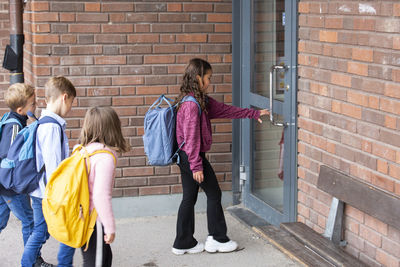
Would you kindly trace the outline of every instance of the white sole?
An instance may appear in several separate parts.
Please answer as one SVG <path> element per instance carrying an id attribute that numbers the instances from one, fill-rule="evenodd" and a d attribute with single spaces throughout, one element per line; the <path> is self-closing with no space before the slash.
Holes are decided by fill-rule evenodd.
<path id="1" fill-rule="evenodd" d="M 172 250 L 171 250 L 173 254 L 178 255 L 184 255 L 186 253 L 191 254 L 195 254 L 200 253 L 204 251 L 204 248 L 200 250 L 201 249 L 196 250 L 188 249 L 180 249 L 172 248 Z"/>

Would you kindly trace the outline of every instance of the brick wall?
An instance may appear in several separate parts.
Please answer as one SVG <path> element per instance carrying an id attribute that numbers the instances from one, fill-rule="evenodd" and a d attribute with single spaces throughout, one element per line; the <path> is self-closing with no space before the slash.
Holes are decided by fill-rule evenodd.
<path id="1" fill-rule="evenodd" d="M 8 31 L 9 25 L 9 9 L 8 0 L 0 0 L 0 66 L 2 66 L 3 62 L 4 53 L 6 45 L 9 44 L 9 29 Z M 0 68 L 0 96 L 2 96 L 4 91 L 8 86 L 9 82 L 9 72 L 1 67 Z M 0 106 L 3 107 L 4 105 L 3 97 L 1 97 L 0 100 Z M 4 111 L 3 109 L 0 110 Z"/>
<path id="2" fill-rule="evenodd" d="M 305 1 L 301 0 L 299 4 L 299 67 L 298 98 L 299 102 L 298 161 L 298 219 L 321 233 L 325 228 L 331 197 L 325 193 L 317 189 L 315 185 L 321 164 L 329 165 L 375 186 L 395 194 L 400 195 L 400 73 L 400 3 L 396 1 Z M 400 266 L 400 232 L 372 217 L 347 205 L 345 221 L 346 229 L 345 238 L 349 243 L 346 250 L 371 266 Z"/>
<path id="3" fill-rule="evenodd" d="M 118 165 L 114 196 L 129 196 L 176 193 L 181 191 L 179 170 L 176 166 L 168 167 L 154 167 L 147 164 L 142 141 L 144 113 L 160 94 L 166 94 L 172 97 L 177 95 L 184 68 L 190 58 L 198 56 L 208 60 L 212 64 L 214 72 L 210 89 L 212 96 L 226 103 L 231 103 L 231 1 L 137 1 L 55 1 L 29 1 L 24 15 L 26 40 L 25 51 L 25 78 L 38 88 L 40 99 L 40 106 L 44 107 L 43 96 L 43 86 L 47 79 L 54 75 L 65 75 L 77 86 L 78 95 L 67 121 L 68 134 L 72 145 L 76 143 L 83 117 L 88 107 L 99 105 L 112 106 L 118 113 L 122 121 L 124 134 L 129 140 L 132 146 L 132 151 L 121 156 Z M 213 124 L 214 144 L 209 154 L 209 158 L 214 167 L 222 189 L 227 190 L 231 189 L 231 124 L 229 120 L 220 120 Z"/>

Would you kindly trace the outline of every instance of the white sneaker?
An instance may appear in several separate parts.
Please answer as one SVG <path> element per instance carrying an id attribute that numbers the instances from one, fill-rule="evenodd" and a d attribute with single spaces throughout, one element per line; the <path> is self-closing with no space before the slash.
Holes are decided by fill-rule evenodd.
<path id="1" fill-rule="evenodd" d="M 172 253 L 174 253 L 176 255 L 182 255 L 186 253 L 192 254 L 199 253 L 203 252 L 204 250 L 204 244 L 199 242 L 198 242 L 196 246 L 192 248 L 188 249 L 180 249 L 172 248 Z"/>
<path id="2" fill-rule="evenodd" d="M 214 236 L 208 236 L 206 241 L 205 244 L 205 249 L 206 251 L 211 253 L 220 252 L 231 252 L 237 249 L 238 245 L 236 242 L 231 240 L 225 243 L 222 243 L 217 241 L 212 237 Z"/>

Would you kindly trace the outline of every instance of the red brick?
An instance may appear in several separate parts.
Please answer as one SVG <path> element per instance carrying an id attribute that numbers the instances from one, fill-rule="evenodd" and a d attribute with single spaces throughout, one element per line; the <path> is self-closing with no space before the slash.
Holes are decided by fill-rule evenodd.
<path id="1" fill-rule="evenodd" d="M 338 41 L 338 33 L 333 31 L 328 31 L 320 30 L 319 35 L 319 40 L 322 42 L 326 42 L 337 43 Z"/>
<path id="2" fill-rule="evenodd" d="M 139 95 L 158 95 L 165 94 L 166 92 L 166 87 L 164 86 L 138 86 L 136 89 L 136 94 Z"/>
<path id="3" fill-rule="evenodd" d="M 203 43 L 207 42 L 207 35 L 205 34 L 179 34 L 175 36 L 177 37 L 176 38 L 177 42 L 192 43 L 197 43 L 201 42 Z"/>
<path id="4" fill-rule="evenodd" d="M 76 35 L 68 34 L 66 35 L 62 35 L 60 36 L 61 42 L 61 43 L 65 44 L 66 43 L 71 44 L 75 44 L 77 41 L 77 37 Z"/>
<path id="5" fill-rule="evenodd" d="M 102 25 L 102 32 L 107 33 L 129 33 L 133 32 L 133 25 L 131 24 L 115 24 L 111 25 Z"/>
<path id="6" fill-rule="evenodd" d="M 119 76 L 117 77 L 112 77 L 112 84 L 115 85 L 134 85 L 143 84 L 144 82 L 144 78 L 140 76 L 139 77 L 135 76 Z"/>
<path id="7" fill-rule="evenodd" d="M 58 13 L 50 12 L 41 12 L 39 13 L 32 13 L 32 21 L 35 22 L 55 22 L 59 21 L 59 18 Z"/>
<path id="8" fill-rule="evenodd" d="M 120 22 L 124 22 L 125 20 L 125 14 L 123 13 L 112 13 L 114 14 L 109 14 L 109 18 L 110 22 L 115 23 Z"/>
<path id="9" fill-rule="evenodd" d="M 394 178 L 398 180 L 400 180 L 400 167 L 396 165 L 392 164 L 390 164 L 389 167 L 389 175 Z"/>
<path id="10" fill-rule="evenodd" d="M 392 149 L 388 148 L 388 146 L 387 145 L 383 145 L 376 143 L 374 143 L 372 147 L 372 153 L 377 156 L 388 160 L 391 161 L 395 161 L 396 155 L 396 151 Z"/>
<path id="11" fill-rule="evenodd" d="M 31 29 L 32 33 L 49 33 L 50 31 L 50 24 L 31 24 Z"/>
<path id="12" fill-rule="evenodd" d="M 384 266 L 399 266 L 400 262 L 399 259 L 394 256 L 392 256 L 380 249 L 377 249 L 376 256 L 376 260 Z"/>
<path id="13" fill-rule="evenodd" d="M 131 34 L 133 35 L 128 35 L 128 43 L 159 43 L 159 35 L 157 34 Z"/>
<path id="14" fill-rule="evenodd" d="M 162 64 L 175 63 L 175 58 L 174 56 L 160 55 L 145 55 L 144 58 L 144 64 Z"/>
<path id="15" fill-rule="evenodd" d="M 76 13 L 76 21 L 79 22 L 108 22 L 108 14 L 102 13 L 95 13 L 91 14 L 83 13 Z"/>
<path id="16" fill-rule="evenodd" d="M 368 215 L 366 213 L 365 218 L 365 225 L 378 232 L 382 234 L 383 235 L 387 236 L 388 232 L 388 225 L 380 221 L 376 218 Z"/>
<path id="17" fill-rule="evenodd" d="M 182 11 L 182 4 L 172 3 L 168 3 L 167 6 L 167 11 L 170 12 L 178 12 Z"/>
<path id="18" fill-rule="evenodd" d="M 342 86 L 347 87 L 351 87 L 351 77 L 347 75 L 338 73 L 332 73 L 331 79 L 331 83 L 333 83 Z"/>
<path id="19" fill-rule="evenodd" d="M 215 32 L 218 33 L 224 32 L 225 33 L 231 33 L 232 31 L 232 24 L 216 24 L 214 25 L 215 29 Z"/>
<path id="20" fill-rule="evenodd" d="M 369 62 L 373 62 L 373 50 L 369 49 L 353 48 L 352 51 L 352 59 L 357 60 Z"/>
<path id="21" fill-rule="evenodd" d="M 393 180 L 387 178 L 379 175 L 372 175 L 372 184 L 377 186 L 378 187 L 390 192 L 394 192 L 394 185 L 395 185 Z"/>
<path id="22" fill-rule="evenodd" d="M 389 97 L 396 98 L 400 99 L 400 86 L 399 84 L 395 84 L 389 83 L 387 85 L 386 83 L 384 94 Z"/>
<path id="23" fill-rule="evenodd" d="M 400 3 L 394 3 L 393 6 L 393 15 L 396 16 L 400 16 Z"/>
<path id="24" fill-rule="evenodd" d="M 33 1 L 31 2 L 30 3 L 30 10 L 33 11 L 37 11 L 35 12 L 42 11 L 49 11 L 49 3 L 47 2 L 39 2 Z"/>
<path id="25" fill-rule="evenodd" d="M 379 159 L 377 161 L 377 171 L 378 171 L 384 174 L 388 174 L 388 166 L 387 162 Z"/>
<path id="26" fill-rule="evenodd" d="M 134 4 L 132 3 L 120 3 L 116 2 L 118 3 L 102 3 L 102 11 L 105 12 L 114 12 L 118 11 L 125 12 L 134 11 Z"/>
<path id="27" fill-rule="evenodd" d="M 299 2 L 298 9 L 299 13 L 309 13 L 309 7 L 310 3 L 304 2 Z"/>
<path id="28" fill-rule="evenodd" d="M 119 89 L 114 87 L 96 87 L 94 88 L 88 88 L 87 91 L 87 95 L 90 96 L 118 96 L 119 94 Z"/>
<path id="29" fill-rule="evenodd" d="M 380 101 L 380 110 L 388 112 L 395 114 L 400 115 L 400 104 L 399 102 L 388 99 L 381 98 Z"/>
<path id="30" fill-rule="evenodd" d="M 101 54 L 102 52 L 102 46 L 95 45 L 97 46 L 76 46 L 70 47 L 70 54 L 73 55 L 86 55 L 97 54 Z"/>
<path id="31" fill-rule="evenodd" d="M 364 226 L 365 225 L 360 225 L 360 236 L 364 239 L 370 242 L 376 246 L 377 247 L 381 247 L 382 242 L 382 238 L 378 233 L 373 230 L 369 228 Z"/>
<path id="32" fill-rule="evenodd" d="M 210 34 L 208 37 L 208 42 L 213 43 L 230 43 L 232 40 L 232 35 L 222 34 Z"/>
<path id="33" fill-rule="evenodd" d="M 184 50 L 184 45 L 172 44 L 170 45 L 153 45 L 153 52 L 157 54 L 162 53 L 174 54 L 178 53 L 182 53 L 186 50 Z"/>
<path id="34" fill-rule="evenodd" d="M 190 15 L 188 14 L 182 14 L 164 13 L 160 13 L 159 16 L 159 21 L 162 22 L 172 23 L 173 22 L 189 22 L 190 20 Z"/>
<path id="35" fill-rule="evenodd" d="M 213 4 L 202 3 L 196 4 L 198 3 L 184 3 L 183 6 L 183 11 L 186 12 L 212 12 L 213 10 Z"/>
<path id="36" fill-rule="evenodd" d="M 73 24 L 69 25 L 69 32 L 74 33 L 99 33 L 101 29 L 100 26 L 101 25 L 91 24 L 83 24 L 79 23 L 81 24 Z"/>
<path id="37" fill-rule="evenodd" d="M 35 65 L 59 65 L 60 63 L 60 59 L 61 58 L 52 56 L 53 57 L 48 57 L 34 56 L 33 59 L 32 64 Z"/>
<path id="38" fill-rule="evenodd" d="M 61 57 L 61 65 L 92 65 L 94 61 L 92 56 L 80 56 L 76 57 L 72 56 Z"/>
<path id="39" fill-rule="evenodd" d="M 375 29 L 375 19 L 357 18 L 353 18 L 353 27 L 356 31 L 357 30 L 374 31 Z"/>
<path id="40" fill-rule="evenodd" d="M 98 57 L 95 57 L 95 64 L 98 65 L 122 65 L 126 64 L 126 57 L 124 56 L 102 56 Z"/>
<path id="41" fill-rule="evenodd" d="M 330 29 L 339 29 L 343 28 L 343 18 L 331 17 L 326 17 L 325 22 L 325 28 Z"/>
<path id="42" fill-rule="evenodd" d="M 101 3 L 85 3 L 85 11 L 88 12 L 100 12 L 101 5 L 99 4 Z"/>
<path id="43" fill-rule="evenodd" d="M 145 187 L 139 188 L 139 195 L 148 195 L 169 194 L 170 192 L 170 187 L 168 186 L 154 186 L 152 187 Z"/>
<path id="44" fill-rule="evenodd" d="M 355 74 L 363 76 L 368 76 L 368 65 L 360 63 L 354 62 L 348 62 L 348 69 L 347 69 L 349 73 Z"/>
<path id="45" fill-rule="evenodd" d="M 47 35 L 33 35 L 32 38 L 33 43 L 40 44 L 57 44 L 60 42 L 59 35 L 49 34 L 45 34 Z"/>
<path id="46" fill-rule="evenodd" d="M 223 23 L 232 22 L 232 14 L 207 14 L 207 22 Z"/>
<path id="47" fill-rule="evenodd" d="M 61 13 L 60 16 L 60 22 L 74 22 L 75 20 L 75 13 Z"/>

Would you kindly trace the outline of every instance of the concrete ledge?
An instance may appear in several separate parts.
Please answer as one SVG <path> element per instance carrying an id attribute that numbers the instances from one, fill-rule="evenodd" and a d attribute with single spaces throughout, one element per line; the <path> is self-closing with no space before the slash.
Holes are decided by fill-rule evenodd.
<path id="1" fill-rule="evenodd" d="M 176 215 L 182 198 L 182 194 L 173 194 L 169 195 L 157 195 L 133 197 L 113 198 L 112 201 L 115 218 L 128 218 L 152 216 L 159 216 Z M 195 208 L 195 212 L 206 212 L 206 196 L 204 192 L 199 192 L 197 202 Z M 222 206 L 225 208 L 232 205 L 232 192 L 228 191 L 224 191 L 222 194 Z"/>

